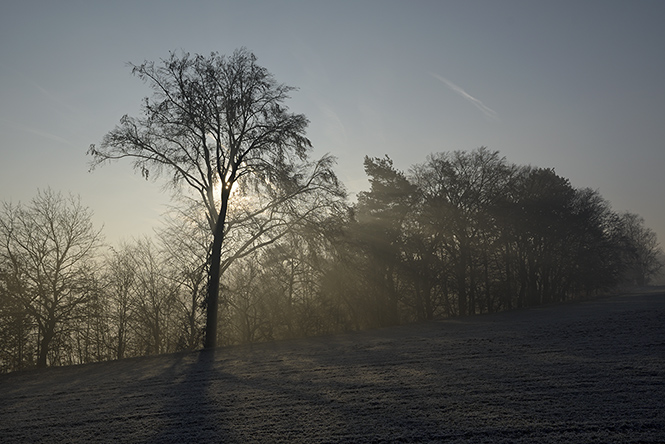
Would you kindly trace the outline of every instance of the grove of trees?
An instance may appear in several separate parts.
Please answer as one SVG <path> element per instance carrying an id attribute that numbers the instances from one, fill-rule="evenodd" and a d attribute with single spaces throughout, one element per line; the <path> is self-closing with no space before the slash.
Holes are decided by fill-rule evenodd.
<path id="1" fill-rule="evenodd" d="M 124 117 L 98 147 L 90 147 L 93 165 L 129 157 L 143 176 L 168 174 L 174 189 L 174 206 L 155 235 L 108 247 L 91 220 L 91 213 L 77 197 L 42 189 L 29 204 L 4 203 L 0 211 L 0 371 L 99 361 L 240 343 L 257 342 L 393 325 L 443 317 L 464 316 L 588 297 L 624 285 L 646 285 L 659 269 L 661 252 L 654 234 L 637 214 L 615 212 L 596 190 L 575 188 L 552 169 L 515 165 L 488 148 L 434 154 L 405 172 L 396 169 L 390 158 L 364 158 L 370 186 L 350 204 L 333 170 L 334 160 L 330 155 L 310 162 L 305 116 L 289 113 L 284 103 L 292 89 L 278 83 L 244 48 L 229 57 L 173 55 L 159 66 L 147 62 L 133 69 L 153 90 L 140 118 Z"/>

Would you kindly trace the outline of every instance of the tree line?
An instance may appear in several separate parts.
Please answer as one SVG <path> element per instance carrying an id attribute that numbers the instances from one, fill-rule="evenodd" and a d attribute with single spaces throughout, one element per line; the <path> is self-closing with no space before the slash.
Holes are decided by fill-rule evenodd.
<path id="1" fill-rule="evenodd" d="M 256 239 L 251 227 L 233 239 L 234 244 L 260 246 L 224 264 L 220 294 L 219 339 L 223 345 L 273 340 L 379 327 L 444 317 L 463 316 L 587 297 L 623 285 L 644 285 L 660 266 L 656 237 L 638 215 L 614 212 L 596 190 L 576 189 L 550 169 L 511 165 L 496 152 L 482 148 L 472 151 L 434 154 L 406 174 L 396 169 L 389 158 L 365 158 L 365 166 L 371 189 L 359 194 L 357 202 L 323 206 L 306 222 L 287 217 L 282 221 L 291 228 L 270 241 Z M 112 247 L 104 245 L 101 231 L 93 228 L 90 211 L 77 198 L 48 190 L 40 191 L 28 205 L 4 203 L 0 216 L 0 363 L 4 372 L 35 366 L 75 364 L 201 348 L 203 344 L 210 235 L 203 211 L 174 209 L 153 238 L 143 238 Z M 243 212 L 231 220 L 243 220 Z"/>
<path id="2" fill-rule="evenodd" d="M 368 289 L 384 300 L 385 318 L 378 323 L 431 319 L 438 316 L 463 316 L 580 298 L 612 289 L 621 284 L 645 285 L 661 266 L 658 258 L 660 253 L 655 233 L 646 227 L 642 218 L 632 213 L 616 213 L 596 190 L 577 189 L 551 169 L 511 164 L 496 151 L 480 148 L 470 152 L 458 151 L 431 155 L 424 163 L 412 166 L 408 175 L 395 169 L 390 158 L 365 158 L 365 167 L 371 186 L 369 191 L 360 193 L 350 231 L 355 240 L 356 256 L 366 258 L 352 267 L 366 277 L 373 276 L 373 284 Z"/>
<path id="3" fill-rule="evenodd" d="M 214 53 L 208 57 L 172 54 L 160 64 L 149 62 L 134 66 L 132 72 L 151 86 L 154 96 L 143 101 L 142 117 L 123 117 L 119 125 L 88 151 L 92 167 L 127 158 L 145 178 L 167 176 L 174 192 L 174 206 L 154 238 L 141 238 L 112 247 L 104 246 L 101 231 L 93 227 L 90 210 L 76 197 L 44 189 L 28 204 L 4 203 L 0 215 L 0 371 L 82 363 L 240 343 L 264 341 L 378 327 L 442 317 L 470 315 L 584 297 L 627 283 L 644 285 L 660 267 L 657 237 L 636 214 L 615 212 L 596 190 L 577 189 L 551 169 L 514 165 L 488 148 L 434 154 L 405 172 L 396 169 L 390 158 L 365 158 L 365 170 L 371 186 L 351 205 L 334 171 L 334 159 L 329 155 L 310 161 L 311 142 L 305 137 L 306 117 L 289 111 L 285 103 L 292 88 L 279 84 L 248 50 L 240 49 L 227 58 Z"/>

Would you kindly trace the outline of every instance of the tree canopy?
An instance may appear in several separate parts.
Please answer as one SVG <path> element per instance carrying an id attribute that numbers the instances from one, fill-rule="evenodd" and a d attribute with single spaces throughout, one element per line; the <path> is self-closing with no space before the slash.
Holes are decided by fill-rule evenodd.
<path id="1" fill-rule="evenodd" d="M 277 214 L 276 208 L 288 207 L 296 213 L 303 209 L 291 204 L 318 201 L 312 195 L 321 193 L 341 197 L 343 193 L 332 169 L 334 159 L 327 155 L 312 164 L 307 159 L 312 145 L 304 133 L 309 122 L 303 114 L 290 113 L 285 103 L 294 88 L 278 83 L 267 69 L 257 64 L 255 55 L 242 47 L 229 56 L 213 53 L 209 56 L 171 53 L 169 58 L 158 64 L 147 62 L 133 66 L 132 72 L 151 87 L 153 96 L 144 100 L 142 117 L 123 116 L 119 125 L 105 136 L 99 148 L 92 144 L 89 150 L 93 167 L 108 161 L 129 158 L 145 178 L 153 174 L 168 174 L 175 189 L 182 190 L 181 185 L 194 192 L 205 210 L 212 237 L 208 283 L 207 308 L 206 347 L 214 347 L 217 341 L 216 326 L 222 247 L 233 226 L 227 220 L 230 200 L 250 191 L 269 198 L 248 213 L 249 218 Z M 269 223 L 259 226 L 260 234 L 269 236 L 274 225 Z"/>

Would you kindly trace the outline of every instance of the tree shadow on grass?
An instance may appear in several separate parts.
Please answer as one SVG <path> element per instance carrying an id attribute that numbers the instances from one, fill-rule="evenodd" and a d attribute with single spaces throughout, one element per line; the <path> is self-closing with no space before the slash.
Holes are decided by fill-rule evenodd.
<path id="1" fill-rule="evenodd" d="M 226 415 L 227 406 L 218 402 L 218 398 L 212 388 L 213 380 L 218 377 L 215 367 L 215 358 L 218 350 L 212 349 L 199 351 L 197 358 L 190 363 L 184 364 L 184 368 L 172 366 L 165 376 L 174 382 L 164 384 L 162 396 L 163 405 L 160 413 L 159 430 L 149 441 L 154 442 L 224 442 L 235 441 L 233 429 L 230 424 L 224 424 L 223 419 Z"/>

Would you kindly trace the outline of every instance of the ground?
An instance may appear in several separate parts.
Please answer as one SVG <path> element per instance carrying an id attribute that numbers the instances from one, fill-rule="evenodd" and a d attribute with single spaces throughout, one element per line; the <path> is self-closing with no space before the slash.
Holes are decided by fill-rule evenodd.
<path id="1" fill-rule="evenodd" d="M 546 443 L 665 443 L 665 293 L 652 292 L 528 309 L 462 319 L 452 319 L 371 331 L 239 347 L 15 373 L 0 376 L 0 442 L 21 442 L 155 442 L 159 443 L 250 442 L 329 443 L 343 442 Z"/>

